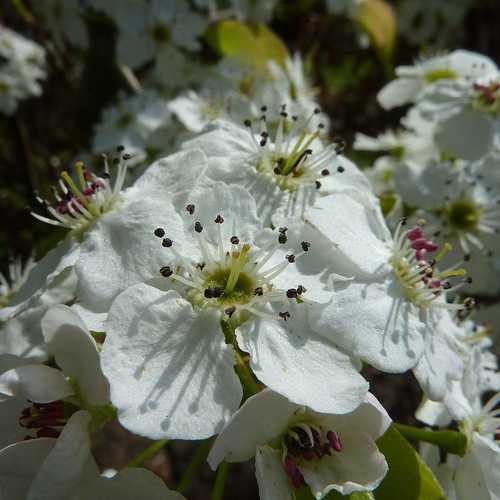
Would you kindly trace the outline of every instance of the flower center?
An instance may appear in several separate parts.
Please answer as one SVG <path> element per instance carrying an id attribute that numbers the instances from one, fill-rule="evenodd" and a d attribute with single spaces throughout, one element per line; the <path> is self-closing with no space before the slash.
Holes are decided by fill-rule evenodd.
<path id="1" fill-rule="evenodd" d="M 393 254 L 389 260 L 407 301 L 411 302 L 420 308 L 439 307 L 458 310 L 468 306 L 469 300 L 462 304 L 450 304 L 443 301 L 436 301 L 443 293 L 456 290 L 471 282 L 470 277 L 454 285 L 448 280 L 451 278 L 462 277 L 466 275 L 466 270 L 456 264 L 443 271 L 438 270 L 437 265 L 452 248 L 450 244 L 446 243 L 441 248 L 431 240 L 425 237 L 420 224 L 411 229 L 406 231 L 402 229 L 406 224 L 405 219 L 399 224 L 394 237 Z M 427 260 L 427 254 L 439 251 L 434 258 Z"/>
<path id="2" fill-rule="evenodd" d="M 60 400 L 48 403 L 31 403 L 31 406 L 23 409 L 19 421 L 19 425 L 34 432 L 38 438 L 43 437 L 52 437 L 57 438 L 70 417 L 78 408 L 68 403 Z M 33 437 L 28 435 L 26 439 L 30 439 Z"/>
<path id="3" fill-rule="evenodd" d="M 453 228 L 460 230 L 469 230 L 477 228 L 480 218 L 480 211 L 470 200 L 464 199 L 453 201 L 446 211 L 446 216 L 449 223 Z"/>
<path id="4" fill-rule="evenodd" d="M 500 81 L 493 81 L 487 84 L 483 84 L 475 83 L 473 86 L 474 95 L 472 105 L 481 111 L 497 116 L 500 112 Z"/>
<path id="5" fill-rule="evenodd" d="M 257 130 L 250 120 L 245 120 L 245 126 L 249 128 L 252 141 L 256 149 L 256 158 L 255 169 L 261 174 L 266 176 L 282 190 L 295 191 L 302 185 L 311 185 L 319 189 L 321 185 L 320 178 L 331 174 L 339 148 L 339 144 L 333 144 L 320 150 L 317 154 L 313 148 L 318 146 L 318 142 L 324 125 L 320 123 L 315 132 L 310 132 L 308 128 L 313 117 L 321 112 L 316 108 L 307 120 L 299 120 L 298 116 L 289 116 L 283 104 L 273 142 L 270 139 L 266 115 L 262 115 Z M 339 165 L 335 170 L 341 174 L 345 169 Z M 261 110 L 264 114 L 268 109 L 264 105 Z M 302 122 L 302 127 L 298 124 Z"/>
<path id="6" fill-rule="evenodd" d="M 291 315 L 286 309 L 275 314 L 268 306 L 276 303 L 285 306 L 292 301 L 299 303 L 304 302 L 305 287 L 298 285 L 283 291 L 273 285 L 273 280 L 298 258 L 308 252 L 311 243 L 301 242 L 302 253 L 287 255 L 283 262 L 271 266 L 267 265 L 279 246 L 287 242 L 287 228 L 279 228 L 278 242 L 272 241 L 261 249 L 249 243 L 242 243 L 236 235 L 231 236 L 228 242 L 224 243 L 221 230 L 224 218 L 219 214 L 214 221 L 217 227 L 218 243 L 215 247 L 204 235 L 204 228 L 198 220 L 194 224 L 194 242 L 197 246 L 203 261 L 194 263 L 185 258 L 182 249 L 178 251 L 175 242 L 168 238 L 163 228 L 157 228 L 153 233 L 162 240 L 162 246 L 169 250 L 175 263 L 163 266 L 159 271 L 163 276 L 170 279 L 180 294 L 198 308 L 214 308 L 219 310 L 224 320 L 232 322 L 234 327 L 240 325 L 253 315 L 268 319 L 282 319 L 287 322 Z M 195 210 L 194 204 L 188 204 L 186 210 L 191 216 Z"/>
<path id="7" fill-rule="evenodd" d="M 282 455 L 282 461 L 285 472 L 294 488 L 299 488 L 306 485 L 302 472 L 300 470 L 300 466 L 304 461 L 308 462 L 318 460 L 327 455 L 332 455 L 332 452 L 342 452 L 342 444 L 339 435 L 331 429 L 324 433 L 321 427 L 310 423 L 296 423 L 289 428 L 281 439 Z"/>
<path id="8" fill-rule="evenodd" d="M 441 69 L 436 69 L 429 71 L 424 74 L 424 80 L 428 83 L 433 83 L 440 80 L 455 80 L 460 76 L 455 72 L 448 68 L 439 68 Z"/>
<path id="9" fill-rule="evenodd" d="M 124 183 L 127 170 L 127 161 L 131 155 L 123 154 L 112 162 L 118 166 L 114 186 L 110 181 L 110 171 L 106 157 L 104 157 L 105 172 L 102 176 L 98 176 L 85 168 L 82 162 L 76 162 L 75 171 L 77 179 L 76 183 L 68 172 L 64 171 L 61 175 L 59 182 L 58 189 L 54 187 L 54 193 L 55 203 L 51 203 L 39 197 L 36 198 L 47 210 L 52 217 L 48 217 L 32 212 L 33 217 L 46 223 L 67 228 L 73 231 L 74 236 L 81 238 L 86 231 L 104 214 L 116 206 L 120 199 L 120 193 Z M 123 146 L 116 149 L 120 154 L 123 150 Z"/>
<path id="10" fill-rule="evenodd" d="M 479 414 L 473 416 L 469 419 L 462 421 L 459 425 L 460 429 L 467 437 L 469 445 L 472 441 L 473 432 L 476 432 L 497 442 L 500 442 L 500 392 L 496 392 L 484 406 L 482 410 Z"/>

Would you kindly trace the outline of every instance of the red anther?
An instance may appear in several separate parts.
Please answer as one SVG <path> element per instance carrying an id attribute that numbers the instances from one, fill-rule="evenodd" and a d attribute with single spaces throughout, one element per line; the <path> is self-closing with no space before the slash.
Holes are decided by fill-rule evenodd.
<path id="1" fill-rule="evenodd" d="M 92 174 L 86 169 L 84 170 L 83 171 L 83 176 L 86 181 L 90 181 L 92 178 Z"/>
<path id="2" fill-rule="evenodd" d="M 42 427 L 42 428 L 38 430 L 36 434 L 39 438 L 43 437 L 47 437 L 58 438 L 61 432 L 57 430 L 50 427 Z"/>
<path id="3" fill-rule="evenodd" d="M 423 237 L 423 231 L 421 227 L 418 226 L 414 228 L 408 231 L 407 230 L 407 235 L 408 239 L 413 240 L 411 241 L 419 239 Z"/>
<path id="4" fill-rule="evenodd" d="M 437 279 L 433 279 L 429 281 L 428 286 L 431 288 L 440 288 L 442 284 L 441 280 Z"/>
<path id="5" fill-rule="evenodd" d="M 89 197 L 93 195 L 95 191 L 92 187 L 89 187 L 83 190 L 83 195 Z"/>
<path id="6" fill-rule="evenodd" d="M 331 448 L 338 452 L 342 451 L 342 444 L 340 439 L 337 433 L 333 431 L 328 431 L 326 436 L 330 444 Z"/>

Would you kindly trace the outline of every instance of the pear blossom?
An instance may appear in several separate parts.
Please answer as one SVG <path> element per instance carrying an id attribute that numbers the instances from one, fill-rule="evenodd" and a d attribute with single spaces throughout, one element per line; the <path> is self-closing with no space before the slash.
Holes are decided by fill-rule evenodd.
<path id="1" fill-rule="evenodd" d="M 393 237 L 384 222 L 379 205 L 363 197 L 345 193 L 337 193 L 333 196 L 324 197 L 308 212 L 307 221 L 318 229 L 331 243 L 330 256 L 331 260 L 332 284 L 335 290 L 334 300 L 312 316 L 312 327 L 347 352 L 364 360 L 382 371 L 401 372 L 416 366 L 424 351 L 429 323 L 440 309 L 458 310 L 467 306 L 462 304 L 450 304 L 445 301 L 446 294 L 464 286 L 468 280 L 462 278 L 466 272 L 458 263 L 441 270 L 437 267 L 450 248 L 445 244 L 442 248 L 428 237 L 421 226 L 405 229 L 406 221 L 402 219 Z M 451 284 L 454 278 L 461 279 L 457 284 Z M 435 253 L 434 258 L 427 257 Z"/>
<path id="2" fill-rule="evenodd" d="M 97 464 L 91 454 L 89 431 L 91 416 L 87 411 L 78 411 L 72 415 L 58 439 L 50 438 L 39 438 L 13 444 L 0 450 L 0 496 L 12 500 L 82 500 L 90 498 L 98 500 L 118 499 L 123 500 L 131 500 L 143 497 L 155 500 L 183 500 L 183 496 L 167 489 L 162 480 L 146 469 L 126 469 L 109 478 L 100 475 Z"/>
<path id="3" fill-rule="evenodd" d="M 0 57 L 1 61 L 0 68 L 0 112 L 9 115 L 13 114 L 16 110 L 20 101 L 32 96 L 38 96 L 43 92 L 39 80 L 44 79 L 46 75 L 45 51 L 41 46 L 0 24 Z"/>
<path id="4" fill-rule="evenodd" d="M 11 298 L 27 280 L 29 274 L 35 263 L 33 258 L 31 255 L 23 265 L 21 257 L 17 257 L 9 263 L 8 272 L 7 276 L 0 272 L 0 309 L 8 306 Z"/>
<path id="5" fill-rule="evenodd" d="M 457 81 L 462 83 L 496 70 L 496 65 L 491 59 L 476 53 L 463 50 L 457 50 L 448 54 L 432 57 L 418 61 L 412 66 L 401 66 L 396 68 L 396 79 L 386 85 L 379 93 L 377 98 L 381 106 L 385 109 L 389 109 L 416 101 L 427 87 L 435 88 L 436 82 L 441 82 L 445 80 Z"/>
<path id="6" fill-rule="evenodd" d="M 96 153 L 108 153 L 114 150 L 117 145 L 122 145 L 130 156 L 128 165 L 133 166 L 145 160 L 147 156 L 156 150 L 165 151 L 171 141 L 168 136 L 168 129 L 171 123 L 171 115 L 166 100 L 154 91 L 146 90 L 140 94 L 129 97 L 121 96 L 116 104 L 104 110 L 100 122 L 95 126 L 92 150 Z"/>
<path id="7" fill-rule="evenodd" d="M 320 139 L 323 131 L 321 122 L 316 129 L 309 129 L 312 118 L 321 112 L 316 108 L 307 118 L 289 115 L 285 106 L 281 111 L 276 132 L 274 134 L 267 128 L 267 107 L 263 106 L 261 119 L 256 123 L 249 120 L 245 121 L 246 129 L 225 121 L 216 122 L 212 129 L 185 143 L 185 148 L 200 147 L 210 158 L 217 159 L 213 168 L 207 170 L 207 177 L 228 183 L 242 185 L 247 188 L 256 200 L 259 217 L 263 218 L 265 222 L 279 226 L 282 220 L 289 217 L 306 217 L 310 207 L 327 194 L 345 191 L 364 191 L 368 197 L 373 197 L 368 180 L 355 165 L 344 157 L 338 155 L 339 145 L 335 143 L 323 145 Z"/>
<path id="8" fill-rule="evenodd" d="M 71 414 L 79 408 L 85 408 L 99 416 L 100 412 L 108 403 L 108 385 L 100 369 L 97 345 L 80 318 L 68 306 L 58 305 L 51 308 L 42 319 L 42 329 L 47 349 L 54 358 L 59 369 L 39 364 L 16 363 L 12 368 L 5 371 L 0 375 L 0 405 L 3 417 L 0 435 L 0 446 L 4 446 L 28 436 L 47 437 L 57 436 Z"/>
<path id="9" fill-rule="evenodd" d="M 264 227 L 256 212 L 255 200 L 244 188 L 215 182 L 208 190 L 202 184 L 190 193 L 181 211 L 185 226 L 184 233 L 173 233 L 174 218 L 166 219 L 163 226 L 151 231 L 151 237 L 164 252 L 163 263 L 155 269 L 161 282 L 142 283 L 129 287 L 115 299 L 109 312 L 102 355 L 103 370 L 111 385 L 111 400 L 117 408 L 119 421 L 133 432 L 153 438 L 201 439 L 215 434 L 239 405 L 242 395 L 240 384 L 233 368 L 240 349 L 250 355 L 249 366 L 260 381 L 299 404 L 305 404 L 318 411 L 333 409 L 340 413 L 351 411 L 361 402 L 368 385 L 357 372 L 359 363 L 338 350 L 331 342 L 314 334 L 308 326 L 310 303 L 327 303 L 332 293 L 322 286 L 313 251 L 316 240 L 308 240 L 314 233 L 304 225 L 282 227 L 273 231 Z M 146 246 L 136 257 L 153 264 Z"/>
<path id="10" fill-rule="evenodd" d="M 337 491 L 343 495 L 374 490 L 383 479 L 388 469 L 385 458 L 374 443 L 389 427 L 391 419 L 375 397 L 369 392 L 363 402 L 353 411 L 343 415 L 318 413 L 306 407 L 294 403 L 269 389 L 265 389 L 245 402 L 226 424 L 215 441 L 208 457 L 209 465 L 215 470 L 222 461 L 235 462 L 247 460 L 255 456 L 256 472 L 261 500 L 294 499 L 296 489 L 308 485 L 315 499 L 322 499 L 331 491 Z"/>

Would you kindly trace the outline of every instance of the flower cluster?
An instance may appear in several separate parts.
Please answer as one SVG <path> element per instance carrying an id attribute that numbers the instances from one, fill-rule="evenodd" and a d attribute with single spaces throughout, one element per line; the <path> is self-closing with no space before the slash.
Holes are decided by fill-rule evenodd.
<path id="1" fill-rule="evenodd" d="M 422 453 L 451 499 L 492 498 L 498 493 L 500 376 L 488 326 L 472 320 L 477 295 L 494 294 L 500 275 L 500 72 L 487 57 L 460 50 L 396 69 L 396 78 L 377 95 L 383 108 L 411 105 L 398 130 L 374 138 L 358 133 L 354 148 L 384 153 L 366 173 L 345 156 L 343 140 L 330 138 L 331 119 L 320 108 L 300 54 L 263 61 L 259 67 L 229 57 L 196 73 L 195 62 L 208 21 L 227 15 L 212 2 L 147 0 L 68 2 L 52 0 L 36 8 L 57 26 L 57 43 L 83 47 L 94 42 L 77 36 L 86 16 L 97 15 L 115 27 L 117 63 L 135 95 L 122 95 L 103 111 L 90 142 L 92 151 L 103 155 L 101 166 L 79 161 L 61 174 L 50 195 L 36 195 L 35 223 L 56 226 L 65 232 L 58 244 L 40 259 L 16 260 L 0 278 L 0 499 L 146 498 L 180 500 L 183 495 L 169 490 L 151 471 L 128 467 L 111 478 L 101 475 L 91 451 L 91 437 L 115 419 L 133 434 L 156 440 L 212 440 L 207 460 L 213 470 L 253 458 L 261 500 L 296 499 L 305 494 L 320 500 L 330 494 L 371 496 L 386 478 L 391 465 L 383 437 L 397 433 L 389 415 L 370 389 L 365 366 L 390 374 L 412 372 L 424 395 L 416 416 L 423 424 L 447 429 L 466 443 L 458 454 L 423 446 Z M 13 41 L 8 66 L 29 72 L 24 79 L 36 95 L 44 56 L 8 31 L 0 31 Z M 255 21 L 268 16 L 252 2 L 230 1 L 228 11 Z M 13 112 L 18 101 L 7 85 L 5 111 Z M 436 481 L 422 462 L 418 464 L 432 484 Z M 352 14 L 362 1 L 342 6 Z"/>

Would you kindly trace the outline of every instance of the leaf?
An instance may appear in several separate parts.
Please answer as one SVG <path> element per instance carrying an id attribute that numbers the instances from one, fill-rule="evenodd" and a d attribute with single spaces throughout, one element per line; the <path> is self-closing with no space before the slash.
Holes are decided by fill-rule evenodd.
<path id="1" fill-rule="evenodd" d="M 379 449 L 385 456 L 389 466 L 389 472 L 381 484 L 374 492 L 376 500 L 446 500 L 446 496 L 431 471 L 414 449 L 392 425 L 387 432 L 377 442 Z"/>
<path id="2" fill-rule="evenodd" d="M 369 36 L 373 45 L 382 59 L 388 60 L 392 57 L 396 36 L 396 17 L 392 6 L 383 0 L 363 0 L 359 5 L 356 15 L 356 19 L 360 26 Z"/>
<path id="3" fill-rule="evenodd" d="M 206 38 L 208 43 L 219 55 L 227 57 L 233 57 L 260 70 L 265 68 L 267 61 L 273 60 L 282 66 L 288 54 L 288 51 L 282 40 L 266 26 L 260 23 L 254 24 L 248 24 L 233 20 L 225 20 L 212 25 L 206 33 Z"/>

